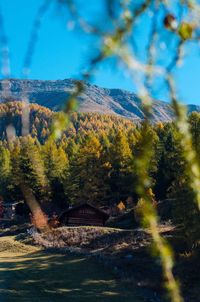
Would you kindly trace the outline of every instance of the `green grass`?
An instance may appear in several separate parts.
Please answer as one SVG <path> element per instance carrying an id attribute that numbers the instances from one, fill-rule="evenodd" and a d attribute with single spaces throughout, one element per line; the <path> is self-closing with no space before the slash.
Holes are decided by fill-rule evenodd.
<path id="1" fill-rule="evenodd" d="M 130 301 L 139 302 L 146 301 L 138 296 L 138 292 L 133 287 L 129 288 L 125 288 L 122 284 L 117 282 L 111 272 L 95 261 L 82 256 L 77 256 L 58 254 L 43 251 L 33 247 L 28 246 L 26 251 L 24 245 L 16 243 L 12 237 L 4 237 L 0 239 L 1 250 L 0 251 L 0 302 L 20 301 L 42 301 L 55 302 L 59 301 L 80 302 L 111 302 Z"/>

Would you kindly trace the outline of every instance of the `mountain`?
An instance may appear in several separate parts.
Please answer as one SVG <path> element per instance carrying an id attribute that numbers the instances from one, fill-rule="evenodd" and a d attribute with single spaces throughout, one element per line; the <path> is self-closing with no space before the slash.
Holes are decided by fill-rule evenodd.
<path id="1" fill-rule="evenodd" d="M 70 79 L 50 81 L 34 80 L 29 80 L 9 79 L 0 81 L 0 102 L 4 102 L 5 99 L 14 100 L 22 100 L 26 95 L 31 103 L 36 103 L 46 107 L 54 111 L 58 111 L 62 109 L 68 97 L 73 91 L 75 86 L 76 80 Z M 136 121 L 141 121 L 144 117 L 141 100 L 134 93 L 119 89 L 106 89 L 88 83 L 84 83 L 85 90 L 79 98 L 79 112 L 96 112 L 106 114 L 112 114 L 127 118 Z M 173 111 L 169 104 L 165 102 L 155 100 L 153 103 L 153 121 L 162 121 L 164 122 L 173 120 Z M 188 112 L 196 111 L 200 112 L 200 107 L 195 105 L 188 105 Z"/>

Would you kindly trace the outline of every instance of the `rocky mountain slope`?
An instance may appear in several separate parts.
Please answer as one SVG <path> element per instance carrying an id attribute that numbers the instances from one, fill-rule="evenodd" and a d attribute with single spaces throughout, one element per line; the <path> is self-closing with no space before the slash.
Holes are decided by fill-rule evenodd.
<path id="1" fill-rule="evenodd" d="M 22 100 L 25 94 L 31 103 L 37 103 L 50 109 L 56 111 L 61 110 L 69 95 L 74 90 L 75 80 L 71 79 L 60 80 L 52 81 L 30 80 L 9 79 L 9 80 L 0 80 L 0 102 L 4 102 L 5 99 L 14 100 Z M 144 116 L 141 101 L 134 93 L 119 89 L 107 89 L 98 87 L 98 86 L 85 83 L 85 90 L 79 99 L 79 111 L 84 112 L 96 112 L 106 114 L 113 114 L 127 118 L 136 121 L 142 120 Z M 153 117 L 154 121 L 169 121 L 173 119 L 173 113 L 169 104 L 161 101 L 154 101 L 153 106 Z M 200 107 L 195 105 L 188 105 L 188 112 L 196 111 L 200 111 Z"/>

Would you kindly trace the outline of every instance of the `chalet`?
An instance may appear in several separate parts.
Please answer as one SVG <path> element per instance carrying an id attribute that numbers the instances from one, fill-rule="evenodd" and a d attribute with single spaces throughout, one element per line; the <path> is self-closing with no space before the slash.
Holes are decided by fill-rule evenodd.
<path id="1" fill-rule="evenodd" d="M 106 221 L 109 217 L 109 215 L 101 210 L 87 203 L 83 203 L 83 204 L 78 205 L 69 209 L 65 211 L 60 215 L 59 220 L 62 225 L 77 226 L 104 226 Z"/>

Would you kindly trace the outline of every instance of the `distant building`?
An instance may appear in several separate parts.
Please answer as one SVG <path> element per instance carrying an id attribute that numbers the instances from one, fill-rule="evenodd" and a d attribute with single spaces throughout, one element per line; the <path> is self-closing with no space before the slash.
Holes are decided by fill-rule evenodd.
<path id="1" fill-rule="evenodd" d="M 71 208 L 65 211 L 61 214 L 59 218 L 59 222 L 63 225 L 76 226 L 104 226 L 109 217 L 109 215 L 103 211 L 87 203 L 84 203 L 77 206 Z"/>
<path id="2" fill-rule="evenodd" d="M 0 218 L 5 219 L 13 219 L 15 217 L 15 213 L 16 207 L 18 204 L 19 203 L 12 203 L 2 202 L 1 200 L 0 205 Z"/>

